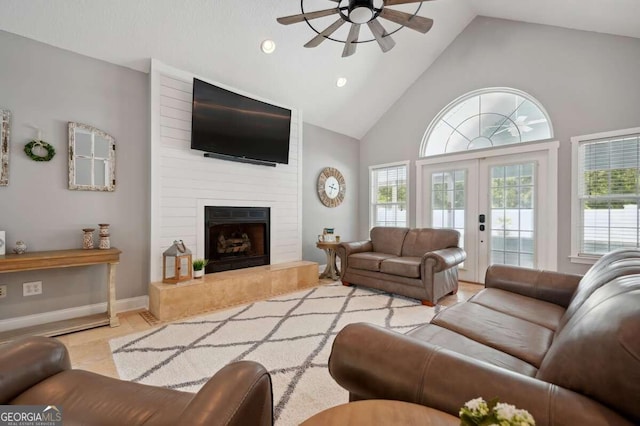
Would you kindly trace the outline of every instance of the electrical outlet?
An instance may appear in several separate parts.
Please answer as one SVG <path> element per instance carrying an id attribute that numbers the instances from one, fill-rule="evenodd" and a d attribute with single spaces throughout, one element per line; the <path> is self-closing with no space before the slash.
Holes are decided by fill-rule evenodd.
<path id="1" fill-rule="evenodd" d="M 1 287 L 0 285 L 0 298 L 5 298 L 7 295 L 7 287 L 6 285 L 2 285 Z"/>
<path id="2" fill-rule="evenodd" d="M 23 296 L 30 296 L 42 294 L 42 281 L 35 281 L 37 282 L 33 282 L 23 283 Z"/>

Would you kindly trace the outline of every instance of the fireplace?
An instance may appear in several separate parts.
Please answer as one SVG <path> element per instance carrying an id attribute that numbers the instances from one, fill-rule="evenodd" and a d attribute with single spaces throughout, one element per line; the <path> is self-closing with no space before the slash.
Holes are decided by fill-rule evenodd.
<path id="1" fill-rule="evenodd" d="M 266 207 L 239 207 L 205 206 L 205 257 L 210 261 L 206 268 L 206 273 L 210 273 L 270 264 L 270 209 Z"/>

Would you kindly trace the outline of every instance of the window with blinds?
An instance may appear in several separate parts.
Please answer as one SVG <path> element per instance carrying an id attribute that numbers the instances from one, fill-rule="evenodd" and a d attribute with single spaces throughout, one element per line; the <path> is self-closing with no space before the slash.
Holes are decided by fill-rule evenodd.
<path id="1" fill-rule="evenodd" d="M 599 255 L 618 248 L 627 247 L 640 247 L 640 215 L 639 211 L 640 191 L 640 133 L 636 133 L 604 138 L 577 140 L 578 196 L 579 211 L 577 255 Z"/>
<path id="2" fill-rule="evenodd" d="M 380 166 L 373 166 L 370 168 L 371 200 L 371 226 L 407 227 L 408 222 L 407 213 L 408 201 L 408 197 L 407 163 Z"/>

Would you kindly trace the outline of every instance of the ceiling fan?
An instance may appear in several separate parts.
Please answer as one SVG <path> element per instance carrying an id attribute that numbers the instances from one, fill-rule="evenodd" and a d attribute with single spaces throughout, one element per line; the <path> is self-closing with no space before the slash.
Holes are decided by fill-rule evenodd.
<path id="1" fill-rule="evenodd" d="M 364 42 L 358 40 L 361 25 L 366 24 L 383 52 L 387 52 L 395 46 L 395 42 L 377 19 L 381 18 L 395 23 L 422 33 L 427 33 L 433 25 L 433 20 L 416 14 L 412 14 L 396 10 L 390 9 L 389 6 L 423 2 L 433 0 L 384 0 L 378 8 L 374 4 L 374 0 L 327 0 L 338 4 L 333 8 L 304 13 L 278 18 L 277 20 L 280 24 L 287 25 L 303 22 L 315 19 L 333 15 L 339 15 L 338 19 L 303 46 L 311 49 L 319 45 L 347 22 L 352 24 L 345 41 L 331 39 L 345 43 L 341 57 L 347 57 L 355 54 L 357 42 Z"/>
<path id="2" fill-rule="evenodd" d="M 541 119 L 531 120 L 527 121 L 527 116 L 518 116 L 515 120 L 511 120 L 511 123 L 506 127 L 504 127 L 504 123 L 497 125 L 487 126 L 490 127 L 495 127 L 499 129 L 492 134 L 497 135 L 508 131 L 511 136 L 516 137 L 520 136 L 522 133 L 526 133 L 534 129 L 528 125 L 543 123 L 547 121 L 546 119 Z"/>

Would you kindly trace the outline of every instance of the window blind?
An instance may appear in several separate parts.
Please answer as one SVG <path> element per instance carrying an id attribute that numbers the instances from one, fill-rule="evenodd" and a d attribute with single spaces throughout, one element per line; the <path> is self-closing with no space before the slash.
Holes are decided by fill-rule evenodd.
<path id="1" fill-rule="evenodd" d="M 632 134 L 614 138 L 584 141 L 580 143 L 578 150 L 578 194 L 581 213 L 579 254 L 602 254 L 617 248 L 640 246 L 640 216 L 639 212 L 640 190 L 640 134 Z"/>
<path id="2" fill-rule="evenodd" d="M 373 169 L 371 182 L 372 218 L 373 226 L 394 226 L 403 227 L 407 226 L 407 165 L 395 166 Z"/>

